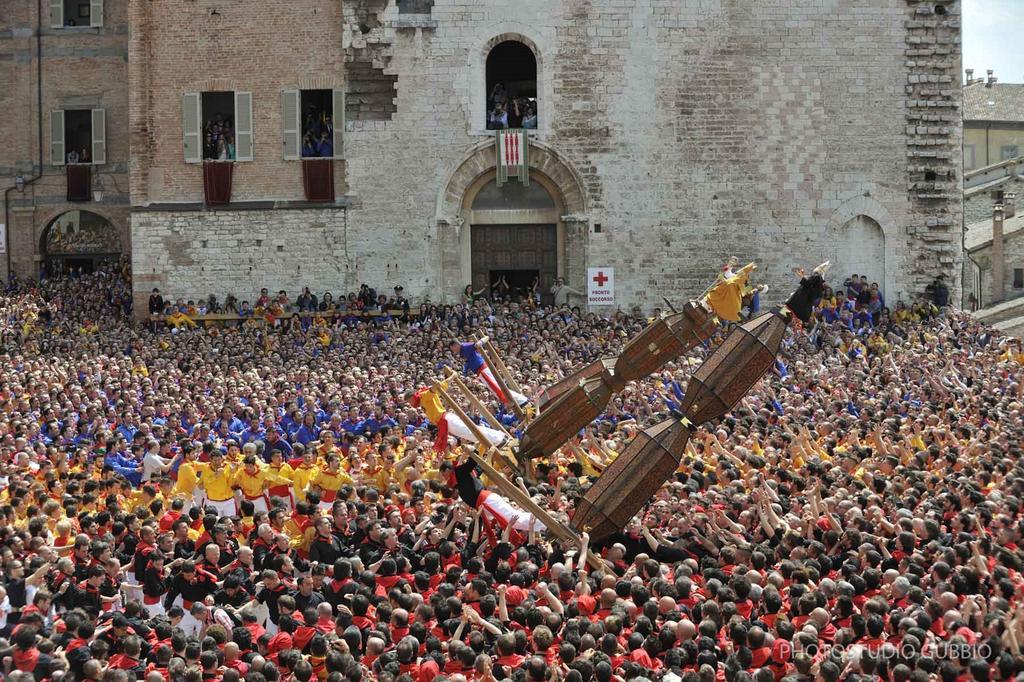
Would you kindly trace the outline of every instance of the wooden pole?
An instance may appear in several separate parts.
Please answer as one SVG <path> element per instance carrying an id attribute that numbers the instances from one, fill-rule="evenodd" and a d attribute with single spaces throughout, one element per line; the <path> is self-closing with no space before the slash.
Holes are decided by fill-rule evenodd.
<path id="1" fill-rule="evenodd" d="M 487 349 L 490 360 L 495 364 L 497 369 L 501 374 L 503 379 L 507 385 L 517 392 L 522 393 L 522 389 L 511 374 L 500 355 L 494 347 L 489 339 L 484 345 Z"/>
<path id="2" fill-rule="evenodd" d="M 504 433 L 510 440 L 513 436 L 508 432 L 497 418 L 492 415 L 489 411 L 461 380 L 456 373 L 449 368 L 448 373 L 447 380 L 453 383 L 465 396 L 470 403 L 492 427 Z"/>
<path id="3" fill-rule="evenodd" d="M 519 420 L 525 420 L 526 415 L 522 409 L 512 397 L 508 386 L 504 380 L 501 370 L 504 366 L 499 357 L 492 357 L 492 348 L 486 343 L 480 344 L 479 348 L 491 368 L 491 373 L 495 380 L 499 388 L 504 394 L 508 400 L 513 412 Z M 475 343 L 477 342 L 475 335 L 473 338 Z"/>
<path id="4" fill-rule="evenodd" d="M 470 448 L 466 448 L 470 457 L 479 465 L 481 469 L 491 480 L 496 488 L 523 509 L 531 513 L 538 519 L 543 522 L 550 532 L 562 541 L 575 543 L 578 547 L 581 541 L 578 534 L 566 525 L 562 523 L 547 511 L 535 502 L 517 485 L 506 478 L 491 465 L 481 456 Z M 601 559 L 588 549 L 587 561 L 595 570 L 606 571 L 607 568 Z"/>
<path id="5" fill-rule="evenodd" d="M 678 313 L 678 311 L 672 303 L 667 297 L 662 297 L 663 301 L 672 312 L 673 313 Z"/>

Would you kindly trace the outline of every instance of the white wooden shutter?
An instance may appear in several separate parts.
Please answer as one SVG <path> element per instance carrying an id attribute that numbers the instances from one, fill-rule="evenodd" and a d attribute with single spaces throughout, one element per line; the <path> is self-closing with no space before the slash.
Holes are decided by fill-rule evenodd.
<path id="1" fill-rule="evenodd" d="M 235 91 L 235 148 L 237 161 L 253 161 L 252 96 L 250 92 L 239 92 Z"/>
<path id="2" fill-rule="evenodd" d="M 90 0 L 90 26 L 95 27 L 103 27 L 103 18 L 104 4 L 103 0 Z"/>
<path id="3" fill-rule="evenodd" d="M 92 148 L 91 152 L 93 165 L 101 165 L 106 163 L 105 113 L 105 109 L 92 109 Z"/>
<path id="4" fill-rule="evenodd" d="M 64 24 L 64 18 L 63 9 L 64 5 L 63 0 L 50 0 L 50 28 L 61 28 Z"/>
<path id="5" fill-rule="evenodd" d="M 299 90 L 284 90 L 282 94 L 282 119 L 284 156 L 284 160 L 296 160 L 300 158 L 300 129 L 301 125 L 300 94 Z"/>
<path id="6" fill-rule="evenodd" d="M 65 165 L 65 141 L 64 136 L 65 112 L 62 110 L 52 110 L 51 115 L 51 164 L 59 166 Z"/>
<path id="7" fill-rule="evenodd" d="M 334 158 L 341 158 L 343 155 L 343 148 L 345 121 L 345 91 L 342 89 L 336 89 L 332 91 L 332 106 L 333 110 L 332 121 L 334 128 L 333 135 Z"/>
<path id="8" fill-rule="evenodd" d="M 184 159 L 186 163 L 199 163 L 202 159 L 202 138 L 200 121 L 201 97 L 199 93 L 184 93 L 182 100 L 182 121 L 184 145 Z"/>

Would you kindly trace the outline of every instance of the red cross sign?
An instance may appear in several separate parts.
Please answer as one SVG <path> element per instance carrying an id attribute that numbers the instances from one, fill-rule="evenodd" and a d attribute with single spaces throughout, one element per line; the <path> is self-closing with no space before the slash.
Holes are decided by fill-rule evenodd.
<path id="1" fill-rule="evenodd" d="M 613 267 L 608 266 L 604 267 L 591 267 L 587 269 L 587 301 L 589 305 L 596 305 L 603 306 L 614 305 L 615 300 L 614 291 L 615 284 Z"/>

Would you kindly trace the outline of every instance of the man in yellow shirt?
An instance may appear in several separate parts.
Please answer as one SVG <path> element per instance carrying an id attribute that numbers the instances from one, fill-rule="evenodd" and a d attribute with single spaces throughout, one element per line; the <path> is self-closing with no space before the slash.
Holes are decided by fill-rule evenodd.
<path id="1" fill-rule="evenodd" d="M 340 469 L 340 458 L 332 453 L 326 460 L 327 468 L 318 470 L 308 484 L 308 489 L 318 491 L 320 496 L 320 507 L 327 510 L 331 509 L 338 492 L 342 486 L 352 484 L 353 480 L 349 474 Z"/>
<path id="2" fill-rule="evenodd" d="M 197 470 L 200 475 L 200 485 L 205 492 L 204 506 L 215 508 L 218 516 L 234 516 L 237 510 L 233 489 L 233 474 L 224 464 L 224 455 L 218 450 L 214 450 L 210 457 L 210 462 L 197 465 Z"/>
<path id="3" fill-rule="evenodd" d="M 271 461 L 267 468 L 281 483 L 271 482 L 267 491 L 268 497 L 276 497 L 283 500 L 289 508 L 294 508 L 294 496 L 292 492 L 292 486 L 294 482 L 294 471 L 288 462 L 284 462 L 283 451 L 274 448 L 271 452 Z"/>
<path id="4" fill-rule="evenodd" d="M 310 482 L 319 469 L 317 466 L 317 457 L 315 452 L 311 449 L 304 452 L 302 456 L 302 463 L 295 467 L 292 476 L 294 494 L 296 503 L 305 501 L 305 493 Z"/>
<path id="5" fill-rule="evenodd" d="M 708 304 L 720 319 L 732 322 L 738 322 L 743 305 L 743 298 L 754 290 L 748 285 L 750 275 L 757 266 L 753 263 L 749 263 L 734 274 L 729 270 L 721 276 L 720 280 L 709 290 L 705 298 Z"/>
<path id="6" fill-rule="evenodd" d="M 256 455 L 248 451 L 243 460 L 243 465 L 235 470 L 233 484 L 240 492 L 241 497 L 252 502 L 256 512 L 262 511 L 269 512 L 269 505 L 266 493 L 266 489 L 273 484 L 290 484 L 291 480 L 280 476 L 266 468 L 258 467 Z M 247 451 L 251 445 L 254 450 L 255 446 L 251 443 L 246 445 Z"/>
<path id="7" fill-rule="evenodd" d="M 197 460 L 198 456 L 196 448 L 190 443 L 183 444 L 184 461 L 180 464 L 174 494 L 185 496 L 186 502 L 185 514 L 192 504 L 201 504 L 202 492 L 198 486 Z"/>

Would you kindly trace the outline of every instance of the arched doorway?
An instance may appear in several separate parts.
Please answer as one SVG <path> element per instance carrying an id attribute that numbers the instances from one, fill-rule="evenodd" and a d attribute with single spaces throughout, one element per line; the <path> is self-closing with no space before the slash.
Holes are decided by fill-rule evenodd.
<path id="1" fill-rule="evenodd" d="M 528 45 L 516 40 L 505 40 L 492 47 L 486 58 L 487 129 L 512 128 L 538 128 L 537 78 L 537 57 Z"/>
<path id="2" fill-rule="evenodd" d="M 122 248 L 117 229 L 106 218 L 88 211 L 73 210 L 60 214 L 43 231 L 40 250 L 43 255 L 47 276 L 55 276 L 72 272 L 90 273 L 104 265 L 116 263 L 121 256 Z"/>
<path id="3" fill-rule="evenodd" d="M 513 194 L 523 187 L 517 182 L 506 183 L 502 189 L 509 189 L 500 209 L 484 209 L 485 205 L 495 205 L 485 198 L 478 211 L 473 209 L 476 197 L 484 187 L 494 182 L 496 176 L 494 139 L 478 143 L 452 169 L 439 189 L 435 211 L 443 291 L 447 300 L 458 300 L 465 287 L 473 282 L 472 234 L 474 225 L 555 225 L 555 271 L 557 276 L 564 277 L 569 285 L 579 289 L 585 286 L 589 232 L 587 196 L 579 176 L 567 162 L 543 142 L 531 140 L 529 153 L 530 185 L 538 184 L 554 203 L 555 208 L 530 209 L 531 202 Z"/>
<path id="4" fill-rule="evenodd" d="M 855 274 L 868 277 L 868 283 L 877 283 L 884 296 L 886 292 L 885 236 L 879 223 L 866 215 L 857 215 L 843 224 L 838 234 L 835 262 L 837 268 L 835 272 L 843 278 Z"/>
<path id="5" fill-rule="evenodd" d="M 530 184 L 525 186 L 517 182 L 509 182 L 499 188 L 496 183 L 496 173 L 492 170 L 479 177 L 468 189 L 464 198 L 463 213 L 469 226 L 470 257 L 473 289 L 515 300 L 529 295 L 535 284 L 545 303 L 556 276 L 560 273 L 560 255 L 564 250 L 564 227 L 561 222 L 561 200 L 557 187 L 541 174 L 532 174 Z"/>

